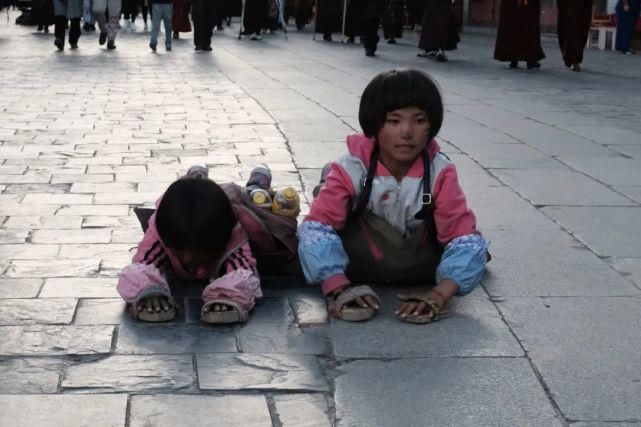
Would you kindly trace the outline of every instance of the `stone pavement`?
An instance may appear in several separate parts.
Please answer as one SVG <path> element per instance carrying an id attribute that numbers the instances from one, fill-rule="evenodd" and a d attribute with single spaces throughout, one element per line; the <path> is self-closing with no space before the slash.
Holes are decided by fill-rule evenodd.
<path id="1" fill-rule="evenodd" d="M 173 53 L 147 51 L 148 33 L 122 34 L 113 53 L 99 48 L 95 35 L 82 36 L 78 51 L 55 52 L 51 36 L 34 34 L 32 28 L 17 27 L 1 19 L 0 37 L 0 425 L 200 425 L 349 426 L 430 425 L 630 425 L 641 421 L 641 58 L 588 50 L 583 73 L 570 73 L 562 65 L 554 39 L 545 41 L 547 57 L 540 71 L 512 70 L 491 60 L 492 38 L 463 33 L 463 43 L 446 65 L 416 58 L 412 34 L 399 46 L 382 45 L 377 59 L 364 58 L 362 47 L 312 41 L 310 33 L 268 36 L 261 42 L 237 41 L 233 30 L 214 36 L 214 54 L 195 54 L 190 40 L 175 41 Z M 193 164 L 206 163 L 214 179 L 243 182 L 254 165 L 268 163 L 278 185 L 293 185 L 309 194 L 323 164 L 344 152 L 344 136 L 358 129 L 357 110 L 360 91 L 376 72 L 398 66 L 420 67 L 433 74 L 443 87 L 447 110 L 442 136 L 444 151 L 457 163 L 463 186 L 478 217 L 479 226 L 491 240 L 494 259 L 482 284 L 469 297 L 453 299 L 451 318 L 429 326 L 400 324 L 391 314 L 396 303 L 393 289 L 381 289 L 386 306 L 373 321 L 360 325 L 328 320 L 319 290 L 292 279 L 270 278 L 264 282 L 265 295 L 246 326 L 210 327 L 198 323 L 198 291 L 185 287 L 179 319 L 166 325 L 142 325 L 129 320 L 114 289 L 118 271 L 128 263 L 141 234 L 132 211 L 133 206 L 151 205 L 168 183 Z"/>

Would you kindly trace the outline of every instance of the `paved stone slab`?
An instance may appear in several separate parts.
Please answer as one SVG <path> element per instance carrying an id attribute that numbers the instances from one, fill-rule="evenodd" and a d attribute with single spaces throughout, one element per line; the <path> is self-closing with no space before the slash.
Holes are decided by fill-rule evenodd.
<path id="1" fill-rule="evenodd" d="M 103 229 L 84 229 L 80 230 L 35 230 L 32 236 L 32 243 L 41 243 L 45 244 L 60 243 L 109 243 L 111 239 L 111 230 Z"/>
<path id="2" fill-rule="evenodd" d="M 87 298 L 112 298 L 120 296 L 116 290 L 116 286 L 117 280 L 109 278 L 78 278 L 66 277 L 64 278 L 51 278 L 47 279 L 40 293 L 40 298 L 60 298 L 64 297 Z"/>
<path id="3" fill-rule="evenodd" d="M 63 365 L 63 361 L 59 359 L 41 358 L 23 358 L 19 359 L 13 358 L 0 358 L 0 376 L 2 380 L 0 383 L 0 394 L 27 394 L 50 393 L 56 393 L 61 369 Z"/>
<path id="4" fill-rule="evenodd" d="M 0 342 L 0 355 L 76 355 L 108 353 L 110 351 L 113 332 L 113 326 L 63 326 L 41 325 L 29 325 L 27 326 L 0 326 L 0 334 L 3 338 Z"/>
<path id="5" fill-rule="evenodd" d="M 489 273 L 484 277 L 483 282 L 488 293 L 493 296 L 609 296 L 622 295 L 641 296 L 640 291 L 619 275 L 606 263 L 579 242 L 569 236 L 565 231 L 532 230 L 527 228 L 519 230 L 502 231 L 494 230 L 488 231 L 485 236 L 493 242 L 490 250 L 495 260 L 488 264 Z"/>
<path id="6" fill-rule="evenodd" d="M 250 354 L 239 353 L 235 354 L 200 354 L 196 356 L 200 390 L 262 390 L 315 391 L 329 391 L 328 385 L 321 371 L 317 360 L 314 356 L 283 354 Z"/>
<path id="7" fill-rule="evenodd" d="M 72 321 L 77 303 L 76 299 L 66 298 L 68 299 L 16 299 L 0 300 L 0 325 L 18 325 L 41 324 L 68 324 Z"/>
<path id="8" fill-rule="evenodd" d="M 543 169 L 562 169 L 566 167 L 552 158 L 522 143 L 516 144 L 492 143 L 482 143 L 476 142 L 465 146 L 466 153 L 481 164 L 484 168 L 501 169 L 510 169 L 525 170 L 534 169 L 538 170 Z"/>
<path id="9" fill-rule="evenodd" d="M 288 395 L 280 395 L 274 396 L 278 418 L 283 427 L 327 427 L 331 426 L 327 413 L 327 404 L 324 395 L 314 394 L 290 394 Z"/>
<path id="10" fill-rule="evenodd" d="M 61 387 L 67 391 L 73 391 L 78 388 L 82 393 L 119 392 L 171 392 L 190 391 L 194 385 L 192 356 L 188 354 L 181 355 L 125 356 L 112 356 L 98 361 L 74 364 L 67 367 L 64 371 Z"/>
<path id="11" fill-rule="evenodd" d="M 603 185 L 577 172 L 569 170 L 516 170 L 494 169 L 492 171 L 512 188 L 536 205 L 544 205 L 587 206 L 592 205 L 602 206 L 606 205 L 613 206 L 628 206 L 632 204 L 630 200 L 614 192 Z"/>
<path id="12" fill-rule="evenodd" d="M 448 425 L 467 426 L 490 425 L 535 425 L 558 426 L 563 425 L 555 416 L 554 410 L 526 360 L 522 358 L 429 358 L 389 361 L 356 361 L 340 366 L 335 395 L 337 426 L 398 425 Z M 392 383 L 394 392 L 390 393 Z"/>
<path id="13" fill-rule="evenodd" d="M 21 244 L 0 244 L 0 255 L 6 259 L 55 259 L 59 252 L 59 245 L 36 245 L 25 243 Z"/>
<path id="14" fill-rule="evenodd" d="M 596 156 L 588 156 L 578 153 L 577 154 L 561 156 L 561 159 L 572 167 L 587 174 L 604 183 L 615 186 L 625 186 L 633 184 L 639 185 L 641 182 L 641 160 L 628 158 L 622 155 Z M 641 144 L 636 147 L 641 147 Z"/>
<path id="15" fill-rule="evenodd" d="M 287 298 L 261 298 L 257 303 L 251 314 L 250 321 L 252 323 L 279 323 L 286 324 L 291 323 L 295 320 Z"/>
<path id="16" fill-rule="evenodd" d="M 166 354 L 225 352 L 237 352 L 235 333 L 230 327 L 218 326 L 218 327 L 195 325 L 146 325 L 139 323 L 128 323 L 120 326 L 116 347 L 116 352 L 120 354 L 153 354 L 157 353 Z"/>
<path id="17" fill-rule="evenodd" d="M 37 296 L 42 286 L 42 279 L 27 279 L 15 278 L 17 279 L 0 278 L 0 298 L 33 298 Z M 2 269 L 0 266 L 0 272 Z"/>
<path id="18" fill-rule="evenodd" d="M 225 426 L 272 426 L 269 410 L 263 396 L 206 396 L 155 395 L 151 396 L 132 396 L 129 425 L 133 427 L 192 425 Z"/>
<path id="19" fill-rule="evenodd" d="M 16 229 L 0 230 L 0 242 L 7 244 L 16 243 L 20 244 L 25 243 L 28 235 L 28 231 L 23 229 Z"/>
<path id="20" fill-rule="evenodd" d="M 636 234 L 629 231 L 641 229 L 641 208 L 635 207 L 547 207 L 542 210 L 552 218 L 564 226 L 577 238 L 600 256 L 625 257 L 638 257 L 641 252 L 641 242 Z"/>
<path id="21" fill-rule="evenodd" d="M 320 325 L 301 327 L 291 324 L 264 324 L 251 321 L 241 327 L 238 332 L 240 347 L 244 353 L 276 353 L 299 354 L 313 354 L 317 355 L 328 354 L 330 349 L 329 342 L 327 335 L 328 332 L 326 327 Z"/>
<path id="22" fill-rule="evenodd" d="M 28 216 L 15 216 L 10 218 L 9 218 L 3 227 L 9 229 L 17 228 L 42 229 L 79 229 L 83 220 L 82 217 L 62 217 L 56 216 L 50 217 Z"/>
<path id="23" fill-rule="evenodd" d="M 328 323 L 328 316 L 327 307 L 324 299 L 320 297 L 306 296 L 300 295 L 302 296 L 295 296 L 290 299 L 293 307 L 297 324 L 323 324 Z"/>
<path id="24" fill-rule="evenodd" d="M 547 298 L 543 299 L 517 298 L 499 303 L 499 307 L 512 328 L 521 339 L 524 346 L 548 386 L 555 401 L 567 418 L 578 420 L 641 420 L 641 362 L 638 345 L 641 340 L 641 329 L 639 325 L 639 313 L 641 309 L 641 298 L 601 298 Z"/>
<path id="25" fill-rule="evenodd" d="M 126 311 L 126 303 L 120 298 L 94 298 L 90 299 L 83 299 L 79 300 L 73 324 L 78 325 L 117 325 L 121 323 L 130 321 L 129 315 Z"/>
<path id="26" fill-rule="evenodd" d="M 127 395 L 95 395 L 91 396 L 51 395 L 6 395 L 0 397 L 0 424 L 7 426 L 14 426 L 33 425 L 54 427 L 63 425 L 73 427 L 87 426 L 104 427 L 119 427 L 125 424 L 127 405 Z"/>
<path id="27" fill-rule="evenodd" d="M 451 315 L 442 321 L 427 325 L 420 325 L 405 323 L 398 319 L 393 313 L 400 303 L 391 290 L 377 289 L 382 299 L 382 308 L 375 318 L 365 323 L 350 323 L 331 318 L 331 335 L 335 357 L 339 359 L 368 358 L 424 357 L 428 356 L 447 357 L 459 357 L 522 356 L 523 352 L 496 310 L 484 295 L 481 289 L 477 289 L 474 294 L 461 298 L 455 298 L 447 305 Z M 408 289 L 399 289 L 398 292 L 404 292 Z"/>
<path id="28" fill-rule="evenodd" d="M 619 127 L 605 126 L 571 126 L 563 125 L 564 129 L 576 134 L 603 144 L 611 145 L 626 144 L 641 144 L 641 134 L 630 130 Z"/>
<path id="29" fill-rule="evenodd" d="M 610 260 L 610 264 L 620 273 L 626 278 L 634 283 L 639 288 L 641 288 L 641 258 L 616 258 Z"/>
<path id="30" fill-rule="evenodd" d="M 77 260 L 42 260 L 38 261 L 30 260 L 16 260 L 12 261 L 5 274 L 7 277 L 24 278 L 38 278 L 61 277 L 79 277 L 88 276 L 97 273 L 99 269 L 99 260 L 91 259 L 79 259 Z"/>

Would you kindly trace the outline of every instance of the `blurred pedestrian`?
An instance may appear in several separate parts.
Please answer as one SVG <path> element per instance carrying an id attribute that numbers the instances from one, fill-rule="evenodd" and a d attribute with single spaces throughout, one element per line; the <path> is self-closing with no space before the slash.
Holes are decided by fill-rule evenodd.
<path id="1" fill-rule="evenodd" d="M 214 0 L 193 0 L 192 5 L 192 16 L 194 31 L 194 42 L 196 51 L 212 51 L 211 44 L 211 40 L 213 33 L 213 28 L 215 24 L 216 14 L 216 9 Z"/>
<path id="2" fill-rule="evenodd" d="M 60 52 L 64 49 L 67 24 L 69 28 L 69 43 L 72 49 L 78 48 L 78 41 L 81 34 L 80 23 L 80 19 L 82 15 L 82 0 L 53 0 L 55 28 L 54 31 L 55 36 L 54 43 Z"/>
<path id="3" fill-rule="evenodd" d="M 246 0 L 245 5 L 243 27 L 245 35 L 250 35 L 250 40 L 261 40 L 261 32 L 263 28 L 265 28 L 267 22 L 268 8 L 268 0 Z"/>
<path id="4" fill-rule="evenodd" d="M 88 32 L 95 31 L 95 18 L 92 11 L 92 0 L 83 0 L 83 19 L 84 23 L 82 28 L 84 32 Z"/>
<path id="5" fill-rule="evenodd" d="M 378 33 L 378 29 L 381 23 L 381 20 L 385 15 L 387 0 L 353 0 L 353 11 L 357 27 L 360 29 L 366 56 L 371 57 L 375 56 L 379 39 Z"/>
<path id="6" fill-rule="evenodd" d="M 328 41 L 332 41 L 332 33 L 342 33 L 342 9 L 340 0 L 316 0 L 316 17 L 315 32 L 318 33 L 323 34 L 323 40 Z"/>
<path id="7" fill-rule="evenodd" d="M 502 0 L 501 5 L 498 32 L 495 46 L 494 59 L 499 61 L 510 62 L 510 68 L 518 68 L 518 61 L 525 61 L 528 69 L 540 68 L 540 61 L 545 58 L 540 41 L 540 13 L 541 7 L 540 0 Z"/>
<path id="8" fill-rule="evenodd" d="M 395 44 L 397 38 L 402 38 L 403 34 L 404 16 L 404 0 L 387 0 L 386 10 L 383 19 L 383 30 L 384 38 L 387 40 L 388 44 Z"/>
<path id="9" fill-rule="evenodd" d="M 586 45 L 592 19 L 592 0 L 557 0 L 558 14 L 557 32 L 559 44 L 563 57 L 565 65 L 575 71 L 580 71 L 583 58 L 583 52 Z"/>
<path id="10" fill-rule="evenodd" d="M 455 50 L 460 39 L 456 25 L 453 7 L 451 0 L 426 0 L 424 4 L 424 11 L 419 46 L 422 51 L 418 56 L 434 59 L 440 62 L 444 62 L 448 60 L 445 51 Z"/>
<path id="11" fill-rule="evenodd" d="M 121 0 L 93 0 L 93 10 L 96 21 L 100 29 L 99 42 L 100 45 L 107 43 L 107 49 L 111 50 L 116 49 L 115 41 L 120 25 L 119 23 L 122 5 Z"/>
<path id="12" fill-rule="evenodd" d="M 31 15 L 34 23 L 38 26 L 36 31 L 42 31 L 46 34 L 50 33 L 49 32 L 49 26 L 54 25 L 54 15 L 53 0 L 32 0 L 32 4 Z"/>
<path id="13" fill-rule="evenodd" d="M 617 28 L 615 45 L 615 49 L 624 54 L 632 54 L 636 53 L 630 46 L 630 42 L 635 30 L 636 24 L 638 20 L 641 8 L 641 0 L 619 0 L 615 8 L 616 14 Z"/>
<path id="14" fill-rule="evenodd" d="M 152 12 L 152 22 L 151 37 L 149 46 L 153 52 L 156 52 L 158 36 L 160 30 L 161 20 L 164 26 L 165 36 L 165 43 L 166 51 L 172 51 L 172 7 L 171 0 L 151 0 Z"/>
<path id="15" fill-rule="evenodd" d="M 179 39 L 179 32 L 191 32 L 192 30 L 191 23 L 189 17 L 189 13 L 191 6 L 191 0 L 172 0 L 173 11 L 172 17 L 173 39 Z"/>

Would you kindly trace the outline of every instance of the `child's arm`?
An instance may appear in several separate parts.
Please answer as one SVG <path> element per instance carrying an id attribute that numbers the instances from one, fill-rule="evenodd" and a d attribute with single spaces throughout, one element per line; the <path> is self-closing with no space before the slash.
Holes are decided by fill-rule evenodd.
<path id="1" fill-rule="evenodd" d="M 143 290 L 150 290 L 149 288 L 156 287 L 161 294 L 169 294 L 169 288 L 166 279 L 159 268 L 166 259 L 167 256 L 164 247 L 160 241 L 154 228 L 150 227 L 146 232 L 138 247 L 131 264 L 123 269 L 119 276 L 117 290 L 125 301 L 131 304 Z"/>
<path id="2" fill-rule="evenodd" d="M 324 295 L 351 284 L 345 274 L 345 270 L 349 260 L 337 231 L 343 229 L 350 207 L 351 199 L 355 196 L 356 192 L 349 176 L 338 164 L 332 164 L 332 168 L 326 179 L 325 183 L 319 194 L 313 203 L 309 214 L 299 228 L 298 233 L 299 243 L 298 250 L 302 268 L 308 283 L 321 283 Z"/>
<path id="3" fill-rule="evenodd" d="M 434 194 L 436 202 L 434 217 L 440 242 L 446 246 L 436 273 L 437 284 L 446 279 L 451 279 L 458 287 L 458 293 L 462 295 L 469 293 L 477 286 L 485 269 L 487 249 L 489 245 L 487 241 L 476 228 L 476 219 L 474 214 L 468 207 L 464 193 L 459 184 L 455 166 L 450 163 L 439 175 L 434 186 Z"/>
<path id="4" fill-rule="evenodd" d="M 223 276 L 214 279 L 207 285 L 203 291 L 202 296 L 205 303 L 215 300 L 231 300 L 240 305 L 243 310 L 249 311 L 254 307 L 256 298 L 262 297 L 262 291 L 260 285 L 260 280 L 257 268 L 257 263 L 251 251 L 250 244 L 246 242 L 229 256 L 224 262 L 222 268 Z"/>

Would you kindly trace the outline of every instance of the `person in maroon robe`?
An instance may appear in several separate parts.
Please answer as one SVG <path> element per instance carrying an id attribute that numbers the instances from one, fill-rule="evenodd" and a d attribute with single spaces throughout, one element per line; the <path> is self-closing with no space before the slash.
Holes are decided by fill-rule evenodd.
<path id="1" fill-rule="evenodd" d="M 173 7 L 172 16 L 172 22 L 173 38 L 178 40 L 180 32 L 191 32 L 192 29 L 189 17 L 189 13 L 191 6 L 191 0 L 172 0 Z"/>
<path id="2" fill-rule="evenodd" d="M 545 56 L 540 41 L 540 13 L 541 7 L 540 0 L 501 0 L 499 24 L 494 55 L 494 60 L 510 62 L 510 68 L 518 68 L 518 61 L 525 61 L 528 69 L 540 68 L 540 62 Z"/>
<path id="3" fill-rule="evenodd" d="M 583 58 L 583 52 L 586 45 L 592 19 L 592 0 L 557 0 L 558 14 L 557 32 L 559 44 L 563 57 L 566 66 L 570 68 L 574 71 L 580 71 Z"/>

